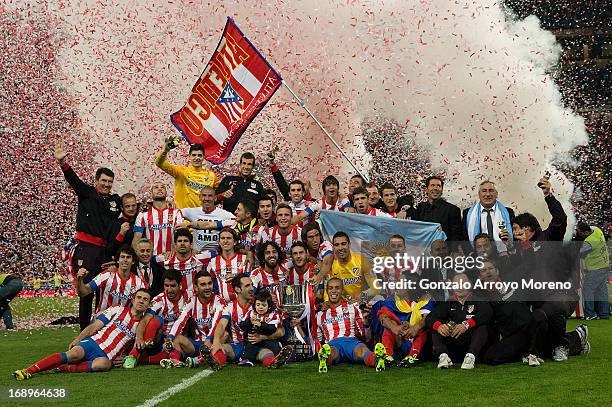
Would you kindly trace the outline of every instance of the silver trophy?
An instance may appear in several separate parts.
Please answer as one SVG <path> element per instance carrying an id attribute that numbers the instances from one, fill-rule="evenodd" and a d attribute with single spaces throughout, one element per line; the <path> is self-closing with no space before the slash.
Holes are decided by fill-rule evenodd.
<path id="1" fill-rule="evenodd" d="M 282 285 L 279 287 L 280 295 L 280 305 L 279 307 L 284 313 L 292 318 L 298 319 L 302 317 L 306 308 L 307 300 L 307 291 L 305 285 Z M 299 332 L 296 326 L 288 338 L 288 342 L 297 341 L 304 343 L 305 342 L 299 333 Z"/>

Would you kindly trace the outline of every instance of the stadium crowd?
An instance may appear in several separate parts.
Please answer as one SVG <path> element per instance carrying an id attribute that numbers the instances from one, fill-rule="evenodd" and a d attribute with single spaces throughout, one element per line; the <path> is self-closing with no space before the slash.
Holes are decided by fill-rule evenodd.
<path id="1" fill-rule="evenodd" d="M 174 179 L 174 202 L 170 202 L 162 176 L 150 185 L 151 201 L 140 202 L 133 193 L 113 194 L 114 173 L 108 168 L 97 169 L 93 186 L 83 181 L 71 166 L 70 157 L 61 141 L 55 147 L 55 158 L 77 199 L 76 242 L 68 251 L 70 265 L 76 277 L 81 331 L 65 352 L 55 353 L 13 374 L 17 380 L 25 380 L 42 371 L 85 372 L 109 370 L 113 365 L 133 370 L 138 364 L 158 364 L 165 368 L 208 366 L 218 370 L 231 361 L 243 367 L 259 363 L 268 368 L 278 368 L 288 362 L 318 358 L 320 373 L 339 363 L 361 363 L 381 371 L 391 366 L 409 367 L 431 359 L 443 370 L 460 361 L 462 369 L 473 369 L 476 362 L 494 365 L 519 361 L 535 368 L 551 357 L 558 362 L 589 353 L 588 328 L 584 323 L 566 333 L 566 320 L 578 305 L 581 263 L 585 269 L 583 292 L 587 320 L 609 318 L 607 283 L 610 266 L 603 230 L 580 221 L 574 243 L 562 244 L 568 218 L 554 194 L 547 175 L 536 181 L 553 220 L 544 229 L 531 213 L 516 214 L 499 201 L 495 183 L 487 180 L 478 185 L 479 202 L 463 211 L 443 198 L 444 180 L 432 174 L 423 181 L 424 200 L 400 195 L 393 183 L 371 184 L 357 174 L 348 180 L 349 193 L 342 197 L 339 180 L 329 174 L 319 186 L 297 178 L 287 183 L 271 151 L 266 159 L 282 197 L 265 188 L 253 173 L 256 157 L 248 152 L 241 155 L 238 173 L 221 178 L 204 164 L 204 148 L 198 144 L 189 146 L 189 165 L 173 165 L 167 157 L 177 143 L 170 137 L 154 163 Z M 354 237 L 338 230 L 326 241 L 318 220 L 323 215 L 343 212 L 353 217 L 366 216 L 396 223 L 398 234 L 383 237 L 388 255 L 398 257 L 410 251 L 404 234 L 415 220 L 439 224 L 447 239 L 438 236 L 426 243 L 429 256 L 439 262 L 384 264 L 383 270 L 375 271 L 366 253 L 352 248 Z M 519 285 L 519 281 L 537 279 L 541 287 Z M 302 308 L 293 313 L 296 295 Z M 16 281 L 9 273 L 2 280 Z"/>

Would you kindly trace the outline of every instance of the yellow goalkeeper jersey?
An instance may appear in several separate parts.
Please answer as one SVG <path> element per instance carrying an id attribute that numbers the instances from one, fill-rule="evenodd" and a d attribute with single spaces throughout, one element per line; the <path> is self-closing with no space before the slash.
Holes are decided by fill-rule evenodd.
<path id="1" fill-rule="evenodd" d="M 174 198 L 175 205 L 180 209 L 192 207 L 198 207 L 202 204 L 199 198 L 199 191 L 205 186 L 210 186 L 216 189 L 220 181 L 215 171 L 189 166 L 174 165 L 165 160 L 158 164 L 162 170 L 170 175 L 175 179 Z"/>
<path id="2" fill-rule="evenodd" d="M 349 296 L 353 299 L 359 299 L 361 292 L 371 286 L 372 280 L 370 271 L 371 269 L 370 263 L 358 253 L 351 253 L 348 263 L 342 263 L 335 259 L 332 264 L 330 276 L 340 278 L 343 282 L 343 293 L 345 296 Z M 327 293 L 325 293 L 325 299 L 327 299 Z"/>

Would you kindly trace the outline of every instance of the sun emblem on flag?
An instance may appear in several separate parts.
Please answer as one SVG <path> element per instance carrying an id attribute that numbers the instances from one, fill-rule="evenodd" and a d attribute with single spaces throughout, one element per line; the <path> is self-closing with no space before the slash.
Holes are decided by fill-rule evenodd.
<path id="1" fill-rule="evenodd" d="M 216 103 L 227 113 L 227 114 L 231 122 L 238 121 L 242 117 L 244 105 L 244 101 L 238 94 L 231 86 L 230 82 L 228 82 L 225 87 Z"/>

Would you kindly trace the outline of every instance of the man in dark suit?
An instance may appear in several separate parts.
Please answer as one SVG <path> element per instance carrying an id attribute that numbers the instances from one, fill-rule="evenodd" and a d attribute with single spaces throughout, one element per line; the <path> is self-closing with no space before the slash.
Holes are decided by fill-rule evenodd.
<path id="1" fill-rule="evenodd" d="M 442 196 L 444 183 L 441 177 L 433 175 L 427 178 L 425 182 L 427 201 L 419 203 L 416 209 L 414 220 L 439 223 L 447 236 L 451 251 L 455 251 L 458 247 L 458 242 L 465 240 L 464 235 L 464 230 L 461 223 L 461 212 L 458 207 L 446 201 Z"/>
<path id="2" fill-rule="evenodd" d="M 505 251 L 506 249 L 499 235 L 501 230 L 507 230 L 510 235 L 510 239 L 512 239 L 511 230 L 511 224 L 515 216 L 513 209 L 505 206 L 497 200 L 498 194 L 494 182 L 487 180 L 481 183 L 479 187 L 479 202 L 470 208 L 465 209 L 463 213 L 464 233 L 470 243 L 473 243 L 475 236 L 481 233 L 486 233 L 493 241 L 497 242 L 498 251 Z"/>

